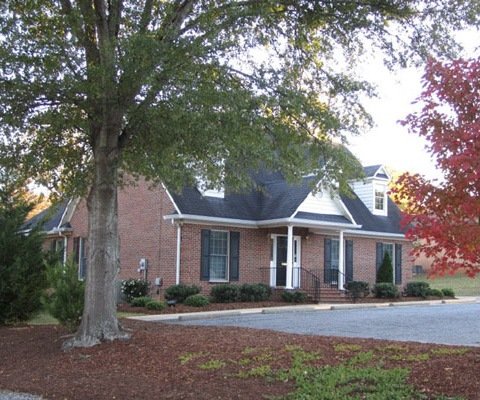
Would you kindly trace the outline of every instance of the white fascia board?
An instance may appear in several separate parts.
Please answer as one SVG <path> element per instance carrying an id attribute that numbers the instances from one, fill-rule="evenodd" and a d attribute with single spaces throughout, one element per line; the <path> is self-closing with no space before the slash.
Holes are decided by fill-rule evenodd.
<path id="1" fill-rule="evenodd" d="M 405 236 L 404 234 L 399 234 L 383 232 L 369 231 L 368 231 L 367 231 L 345 230 L 344 233 L 349 235 L 358 236 L 369 237 L 388 238 L 409 241 Z"/>
<path id="2" fill-rule="evenodd" d="M 307 219 L 295 218 L 284 218 L 282 219 L 268 220 L 258 221 L 258 225 L 261 227 L 269 227 L 281 225 L 283 226 L 288 225 L 292 225 L 300 227 L 323 228 L 341 228 L 360 229 L 361 225 L 352 224 L 346 223 L 340 223 L 319 221 Z"/>
<path id="3" fill-rule="evenodd" d="M 255 228 L 274 227 L 291 225 L 305 227 L 316 227 L 342 229 L 343 228 L 356 229 L 360 229 L 362 225 L 354 225 L 345 223 L 325 222 L 305 219 L 291 218 L 283 218 L 268 220 L 256 221 L 214 217 L 208 217 L 195 215 L 179 214 L 170 214 L 163 217 L 166 220 L 192 222 L 200 224 L 205 224 L 209 225 L 214 224 L 229 226 L 238 226 L 250 228 Z"/>
<path id="4" fill-rule="evenodd" d="M 174 207 L 176 212 L 179 214 L 181 214 L 181 212 L 180 210 L 173 199 L 169 191 L 166 187 L 162 181 L 161 184 L 167 195 L 172 203 Z"/>
<path id="5" fill-rule="evenodd" d="M 231 226 L 237 226 L 253 228 L 258 228 L 256 221 L 236 219 L 216 217 L 209 217 L 197 215 L 182 214 L 180 213 L 176 214 L 165 215 L 163 218 L 166 220 L 192 222 L 199 224 L 206 224 L 210 225 L 213 224 Z"/>
<path id="6" fill-rule="evenodd" d="M 348 218 L 353 224 L 361 227 L 361 225 L 358 225 L 353 217 L 353 216 L 348 209 L 340 197 L 339 195 L 337 198 L 337 200 L 344 212 L 346 214 Z"/>

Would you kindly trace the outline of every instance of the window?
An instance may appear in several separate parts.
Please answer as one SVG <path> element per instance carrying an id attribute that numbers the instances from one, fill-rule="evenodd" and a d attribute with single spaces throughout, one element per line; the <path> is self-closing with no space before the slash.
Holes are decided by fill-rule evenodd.
<path id="1" fill-rule="evenodd" d="M 211 231 L 210 238 L 210 270 L 209 272 L 210 280 L 228 280 L 228 232 L 216 231 Z"/>
<path id="2" fill-rule="evenodd" d="M 375 193 L 374 204 L 375 210 L 380 211 L 384 211 L 385 209 L 385 189 L 381 187 L 377 186 L 376 188 L 375 186 Z"/>
<path id="3" fill-rule="evenodd" d="M 201 230 L 201 280 L 206 280 L 214 282 L 234 280 L 238 280 L 239 274 L 239 232 L 234 232 L 215 230 Z"/>
<path id="4" fill-rule="evenodd" d="M 86 277 L 87 269 L 86 243 L 86 239 L 82 237 L 75 237 L 73 240 L 73 254 L 74 260 L 78 267 L 78 279 L 83 281 Z"/>
<path id="5" fill-rule="evenodd" d="M 65 241 L 65 240 L 61 238 L 59 239 L 53 239 L 50 244 L 50 250 L 53 255 L 54 259 L 58 260 L 63 266 L 64 262 Z"/>

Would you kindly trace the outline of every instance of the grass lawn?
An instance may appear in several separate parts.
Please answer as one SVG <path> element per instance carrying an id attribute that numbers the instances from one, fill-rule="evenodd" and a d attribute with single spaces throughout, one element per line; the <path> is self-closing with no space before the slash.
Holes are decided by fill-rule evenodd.
<path id="1" fill-rule="evenodd" d="M 438 289 L 446 288 L 450 288 L 454 290 L 456 296 L 480 296 L 480 275 L 474 278 L 470 278 L 462 273 L 458 273 L 454 275 L 448 275 L 441 277 L 430 278 L 425 275 L 421 276 L 417 276 L 415 280 L 420 281 L 425 281 L 429 283 L 430 287 Z"/>

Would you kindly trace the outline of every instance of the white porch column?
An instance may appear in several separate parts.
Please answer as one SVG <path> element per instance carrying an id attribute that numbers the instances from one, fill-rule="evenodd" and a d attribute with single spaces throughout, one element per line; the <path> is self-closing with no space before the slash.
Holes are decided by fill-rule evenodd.
<path id="1" fill-rule="evenodd" d="M 339 231 L 339 268 L 338 285 L 338 289 L 342 290 L 344 289 L 345 279 L 345 267 L 344 256 L 345 252 L 344 247 L 344 240 L 343 231 Z"/>
<path id="2" fill-rule="evenodd" d="M 286 288 L 289 289 L 293 289 L 292 279 L 293 275 L 293 226 L 289 225 L 288 227 L 287 248 L 287 255 L 286 278 Z"/>
<path id="3" fill-rule="evenodd" d="M 181 247 L 181 225 L 179 222 L 177 225 L 177 231 L 176 252 L 176 285 L 180 284 L 180 267 Z"/>

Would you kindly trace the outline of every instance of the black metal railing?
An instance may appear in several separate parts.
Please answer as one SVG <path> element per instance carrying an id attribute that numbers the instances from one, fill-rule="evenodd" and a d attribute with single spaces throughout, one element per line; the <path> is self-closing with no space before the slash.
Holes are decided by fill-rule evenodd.
<path id="1" fill-rule="evenodd" d="M 298 289 L 306 293 L 315 302 L 319 302 L 322 294 L 322 289 L 338 288 L 339 279 L 344 279 L 345 275 L 337 269 L 322 269 L 324 268 L 309 269 L 302 267 L 294 267 L 292 270 L 292 284 L 293 288 Z M 276 279 L 272 279 L 272 277 L 277 278 L 277 272 L 284 274 L 285 268 L 278 269 L 275 267 L 271 268 L 261 268 L 262 283 L 263 282 L 273 286 L 283 286 L 282 284 L 278 284 Z M 285 282 L 286 278 L 282 276 L 281 282 Z"/>

